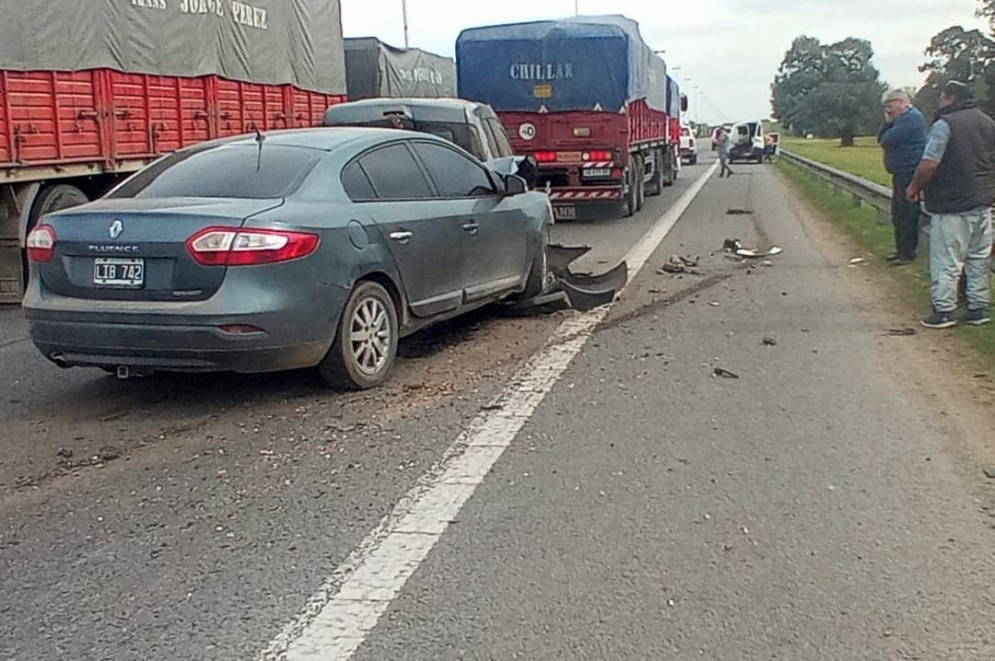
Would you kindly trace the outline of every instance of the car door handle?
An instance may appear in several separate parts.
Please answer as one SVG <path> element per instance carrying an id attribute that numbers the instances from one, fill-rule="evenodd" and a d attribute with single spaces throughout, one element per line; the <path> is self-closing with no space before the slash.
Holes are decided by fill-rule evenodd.
<path id="1" fill-rule="evenodd" d="M 476 234 L 479 229 L 479 224 L 475 222 L 471 222 L 463 225 L 463 230 L 471 234 Z"/>
<path id="2" fill-rule="evenodd" d="M 401 243 L 406 243 L 410 240 L 413 235 L 411 231 L 396 231 L 389 234 L 390 238 Z"/>

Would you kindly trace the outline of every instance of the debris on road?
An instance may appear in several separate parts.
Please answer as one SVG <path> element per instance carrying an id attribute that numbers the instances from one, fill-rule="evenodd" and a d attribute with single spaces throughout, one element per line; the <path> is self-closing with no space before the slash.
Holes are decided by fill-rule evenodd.
<path id="1" fill-rule="evenodd" d="M 782 253 L 783 249 L 777 246 L 773 246 L 765 252 L 751 249 L 745 249 L 741 248 L 734 253 L 740 257 L 749 258 L 759 258 L 778 255 Z"/>
<path id="2" fill-rule="evenodd" d="M 730 379 L 740 379 L 739 375 L 720 367 L 716 367 L 713 371 L 714 376 Z"/>
<path id="3" fill-rule="evenodd" d="M 680 274 L 685 274 L 701 275 L 701 272 L 697 268 L 699 261 L 697 257 L 693 258 L 684 256 L 673 255 L 670 260 L 657 270 L 657 274 L 669 274 L 673 275 Z"/>
<path id="4" fill-rule="evenodd" d="M 729 208 L 726 212 L 727 215 L 752 215 L 754 211 L 740 208 Z"/>
<path id="5" fill-rule="evenodd" d="M 987 478 L 991 479 L 995 479 L 995 465 L 991 465 L 985 469 L 985 474 Z"/>
<path id="6" fill-rule="evenodd" d="M 99 450 L 97 457 L 100 461 L 108 462 L 120 458 L 121 454 L 118 449 L 111 447 L 104 447 Z"/>
<path id="7" fill-rule="evenodd" d="M 71 449 L 65 448 L 60 448 L 57 452 L 57 456 L 61 458 L 67 459 L 72 458 L 74 453 Z"/>
<path id="8" fill-rule="evenodd" d="M 866 263 L 866 259 L 861 257 L 856 257 L 849 260 L 849 267 L 854 268 L 859 265 Z"/>
<path id="9" fill-rule="evenodd" d="M 773 338 L 769 337 L 765 337 L 762 341 L 762 345 L 767 346 L 775 346 L 777 345 L 777 341 Z"/>
<path id="10" fill-rule="evenodd" d="M 742 258 L 760 258 L 774 256 L 781 254 L 784 250 L 778 246 L 773 246 L 766 251 L 744 248 L 742 242 L 738 239 L 730 239 L 726 238 L 723 244 L 723 251 L 732 255 Z"/>
<path id="11" fill-rule="evenodd" d="M 886 334 L 889 336 L 900 337 L 913 336 L 917 334 L 916 329 L 909 327 L 904 327 L 900 328 L 892 328 L 887 330 Z"/>

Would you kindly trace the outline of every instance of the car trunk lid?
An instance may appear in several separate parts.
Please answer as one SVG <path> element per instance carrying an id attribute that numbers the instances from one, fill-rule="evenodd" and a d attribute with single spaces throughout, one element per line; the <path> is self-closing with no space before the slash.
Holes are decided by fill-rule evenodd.
<path id="1" fill-rule="evenodd" d="M 75 298 L 130 301 L 204 300 L 216 292 L 224 280 L 227 267 L 199 265 L 187 247 L 187 240 L 205 228 L 219 226 L 239 228 L 252 216 L 280 206 L 283 202 L 278 199 L 156 199 L 125 198 L 104 200 L 49 216 L 43 221 L 52 228 L 57 238 L 51 261 L 35 264 L 36 272 L 47 289 L 58 294 Z"/>

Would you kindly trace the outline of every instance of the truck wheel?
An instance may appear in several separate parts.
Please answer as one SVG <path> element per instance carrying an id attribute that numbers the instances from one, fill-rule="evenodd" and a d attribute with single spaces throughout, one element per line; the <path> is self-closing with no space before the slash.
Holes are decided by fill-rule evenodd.
<path id="1" fill-rule="evenodd" d="M 333 387 L 351 390 L 363 390 L 375 387 L 387 380 L 396 357 L 399 335 L 399 329 L 397 313 L 393 299 L 384 287 L 374 282 L 365 281 L 358 284 L 343 309 L 334 341 L 328 353 L 318 366 L 318 372 L 325 382 Z"/>
<path id="2" fill-rule="evenodd" d="M 26 234 L 32 230 L 42 217 L 51 213 L 87 203 L 89 199 L 81 190 L 74 186 L 65 184 L 59 184 L 45 188 L 37 195 L 29 213 Z M 22 270 L 23 284 L 27 284 L 29 280 L 29 269 L 26 251 L 22 251 Z"/>
<path id="3" fill-rule="evenodd" d="M 74 186 L 65 184 L 58 184 L 44 189 L 39 193 L 32 207 L 29 217 L 29 231 L 45 215 L 87 203 L 89 199 L 82 191 Z"/>
<path id="4" fill-rule="evenodd" d="M 623 217 L 629 218 L 634 215 L 636 211 L 636 196 L 635 183 L 633 174 L 635 169 L 635 162 L 633 159 L 626 171 L 626 177 L 627 191 L 624 195 L 623 202 Z"/>
<path id="5" fill-rule="evenodd" d="M 662 194 L 663 185 L 663 152 L 658 150 L 654 154 L 654 169 L 652 181 L 647 191 L 647 195 L 652 196 L 657 196 Z"/>
<path id="6" fill-rule="evenodd" d="M 642 157 L 638 157 L 636 163 L 636 173 L 635 177 L 636 185 L 636 212 L 642 210 L 645 204 L 645 165 Z"/>
<path id="7" fill-rule="evenodd" d="M 674 161 L 675 161 L 674 156 L 672 151 L 666 150 L 663 153 L 663 161 L 665 164 L 665 175 L 663 181 L 663 186 L 668 187 L 673 186 L 677 177 L 677 172 Z"/>

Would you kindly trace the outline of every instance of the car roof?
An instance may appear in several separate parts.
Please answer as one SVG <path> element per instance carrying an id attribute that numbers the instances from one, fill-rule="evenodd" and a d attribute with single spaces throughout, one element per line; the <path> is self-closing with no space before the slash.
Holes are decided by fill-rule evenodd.
<path id="1" fill-rule="evenodd" d="M 444 139 L 425 133 L 397 129 L 354 127 L 315 127 L 317 128 L 293 129 L 263 132 L 263 150 L 267 144 L 311 149 L 329 152 L 339 151 L 340 149 L 359 150 L 385 142 L 406 138 L 428 139 L 448 144 Z M 258 146 L 258 135 L 253 133 L 200 143 L 190 149 L 201 149 L 222 146 Z"/>
<path id="2" fill-rule="evenodd" d="M 476 114 L 480 110 L 488 107 L 485 104 L 454 98 L 372 98 L 335 105 L 328 108 L 324 117 L 325 125 L 345 124 L 358 122 L 382 120 L 386 113 L 401 113 L 416 121 L 456 123 L 466 123 L 467 114 Z"/>

